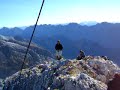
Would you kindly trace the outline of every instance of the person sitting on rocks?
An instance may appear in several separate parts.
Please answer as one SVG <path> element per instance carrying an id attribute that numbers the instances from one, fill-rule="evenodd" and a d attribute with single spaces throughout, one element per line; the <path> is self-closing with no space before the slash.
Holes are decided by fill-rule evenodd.
<path id="1" fill-rule="evenodd" d="M 107 56 L 100 56 L 105 60 L 109 60 Z"/>
<path id="2" fill-rule="evenodd" d="M 81 59 L 85 58 L 85 54 L 84 51 L 80 50 L 80 54 L 77 56 L 77 60 L 81 60 Z"/>

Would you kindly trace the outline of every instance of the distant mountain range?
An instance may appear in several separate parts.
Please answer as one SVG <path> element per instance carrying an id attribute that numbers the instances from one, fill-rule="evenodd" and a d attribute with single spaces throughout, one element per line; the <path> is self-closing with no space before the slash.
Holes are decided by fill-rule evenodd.
<path id="1" fill-rule="evenodd" d="M 107 56 L 111 59 L 116 60 L 114 61 L 120 65 L 120 55 L 119 57 L 120 49 L 120 41 L 119 43 L 120 37 L 120 23 L 110 23 L 104 22 L 102 23 L 93 23 L 95 24 L 91 26 L 74 23 L 70 23 L 65 25 L 38 25 L 36 29 L 35 36 L 34 34 L 33 42 L 47 49 L 53 53 L 55 53 L 54 47 L 56 43 L 57 40 L 60 40 L 64 47 L 63 53 L 64 57 L 69 58 L 74 58 L 79 54 L 79 50 L 81 49 L 84 50 L 87 55 L 98 55 L 102 56 L 106 55 Z M 23 30 L 19 28 L 11 28 L 13 29 L 5 28 L 0 29 L 0 34 L 3 35 L 8 36 L 12 36 L 17 40 L 23 41 L 25 40 L 29 40 L 30 37 L 33 29 L 33 26 L 30 26 L 26 28 Z"/>
<path id="2" fill-rule="evenodd" d="M 0 78 L 4 78 L 11 75 L 19 70 L 20 70 L 21 66 L 23 62 L 23 60 L 26 50 L 28 44 L 29 43 L 25 42 L 18 41 L 11 37 L 0 36 Z M 25 63 L 26 65 L 25 64 L 24 68 L 26 67 L 30 67 L 42 62 L 44 62 L 44 60 L 48 57 L 52 57 L 52 54 L 48 51 L 42 48 L 37 46 L 38 45 L 32 44 L 31 43 L 31 47 L 28 53 L 28 55 Z"/>

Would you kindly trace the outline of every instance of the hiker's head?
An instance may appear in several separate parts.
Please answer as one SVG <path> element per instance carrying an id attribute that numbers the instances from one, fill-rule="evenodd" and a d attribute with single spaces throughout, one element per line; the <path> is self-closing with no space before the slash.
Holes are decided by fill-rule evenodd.
<path id="1" fill-rule="evenodd" d="M 84 51 L 80 50 L 80 53 Z"/>
<path id="2" fill-rule="evenodd" d="M 58 40 L 57 43 L 60 44 L 60 40 Z"/>

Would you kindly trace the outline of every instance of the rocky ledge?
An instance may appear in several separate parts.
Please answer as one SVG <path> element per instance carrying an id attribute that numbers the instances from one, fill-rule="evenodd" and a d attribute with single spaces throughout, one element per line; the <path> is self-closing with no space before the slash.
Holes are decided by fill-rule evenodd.
<path id="1" fill-rule="evenodd" d="M 60 61 L 55 60 L 51 58 L 48 60 L 43 64 L 39 64 L 34 67 L 25 69 L 23 69 L 20 77 L 20 71 L 9 77 L 5 79 L 4 83 L 3 90 L 107 90 L 108 86 L 107 85 L 110 79 L 111 80 L 112 80 L 115 74 L 120 74 L 120 68 L 110 60 L 107 60 L 98 56 L 96 57 L 87 56 L 82 60 L 75 60 L 77 59 L 71 60 L 66 60 L 64 59 Z"/>

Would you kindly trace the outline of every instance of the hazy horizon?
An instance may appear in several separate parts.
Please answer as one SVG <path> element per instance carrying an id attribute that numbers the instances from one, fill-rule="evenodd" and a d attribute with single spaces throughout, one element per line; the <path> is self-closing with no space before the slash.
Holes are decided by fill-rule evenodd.
<path id="1" fill-rule="evenodd" d="M 91 26 L 95 25 L 99 23 L 105 23 L 103 22 L 115 24 L 116 23 L 120 23 L 120 22 L 107 22 L 105 21 L 101 22 L 91 21 L 84 21 L 79 23 L 77 22 L 72 22 L 64 23 L 50 24 L 40 24 L 40 23 L 37 25 L 66 25 L 72 23 L 76 23 L 82 25 Z M 34 23 L 33 25 L 19 26 L 8 27 L 6 26 L 0 27 L 0 29 L 5 28 L 3 27 L 8 28 L 17 28 L 15 27 L 19 28 L 23 28 L 23 29 L 30 26 L 34 26 Z"/>

